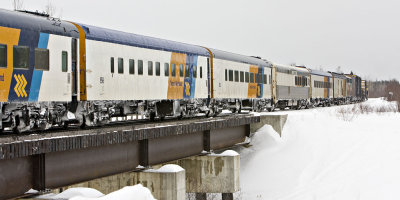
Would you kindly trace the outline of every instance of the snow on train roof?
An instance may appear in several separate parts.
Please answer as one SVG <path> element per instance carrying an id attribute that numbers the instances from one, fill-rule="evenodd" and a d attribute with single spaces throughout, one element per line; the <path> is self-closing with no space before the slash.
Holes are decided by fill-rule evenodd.
<path id="1" fill-rule="evenodd" d="M 0 9 L 0 26 L 13 28 L 34 31 L 39 31 L 43 33 L 55 34 L 58 35 L 74 37 L 79 37 L 76 27 L 70 23 L 54 18 L 45 16 L 44 14 L 26 11 L 18 11 L 20 12 L 6 10 L 4 9 Z M 27 33 L 32 37 L 35 37 L 31 33 Z"/>
<path id="2" fill-rule="evenodd" d="M 232 53 L 216 49 L 209 49 L 213 52 L 213 56 L 218 59 L 228 60 L 238 62 L 244 63 L 261 66 L 268 67 L 272 67 L 272 63 L 271 63 L 268 61 L 262 59 L 249 56 L 239 55 L 241 54 Z"/>
<path id="3" fill-rule="evenodd" d="M 340 74 L 335 72 L 331 72 L 334 77 L 336 78 L 347 79 L 347 78 L 344 74 Z"/>
<path id="4" fill-rule="evenodd" d="M 275 62 L 275 65 L 276 67 L 281 69 L 292 70 L 302 72 L 309 73 L 308 69 L 306 68 L 292 66 L 280 64 L 276 64 Z"/>
<path id="5" fill-rule="evenodd" d="M 310 73 L 314 75 L 326 76 L 331 77 L 332 77 L 332 74 L 331 74 L 327 72 L 316 70 L 310 69 Z"/>
<path id="6" fill-rule="evenodd" d="M 192 54 L 204 56 L 209 56 L 209 52 L 204 48 L 199 46 L 178 42 L 162 39 L 146 36 L 130 33 L 115 30 L 93 26 L 89 25 L 79 24 L 85 30 L 87 39 L 108 42 L 137 47 L 148 48 L 157 50 L 161 50 L 174 52 Z"/>

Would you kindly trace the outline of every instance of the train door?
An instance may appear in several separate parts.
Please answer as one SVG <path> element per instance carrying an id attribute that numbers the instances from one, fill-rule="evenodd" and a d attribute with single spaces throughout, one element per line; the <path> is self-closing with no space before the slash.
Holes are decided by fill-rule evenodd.
<path id="1" fill-rule="evenodd" d="M 277 92 L 276 94 L 277 90 L 277 84 L 276 79 L 277 81 L 277 75 L 276 66 L 272 66 L 271 71 L 272 82 L 271 83 L 271 92 L 272 100 L 273 104 L 276 104 L 277 102 L 277 97 L 276 99 Z"/>
<path id="2" fill-rule="evenodd" d="M 72 86 L 71 90 L 72 98 L 72 102 L 70 110 L 71 112 L 75 112 L 77 107 L 77 40 L 76 38 L 72 38 L 71 45 L 71 76 L 72 82 L 71 86 Z"/>

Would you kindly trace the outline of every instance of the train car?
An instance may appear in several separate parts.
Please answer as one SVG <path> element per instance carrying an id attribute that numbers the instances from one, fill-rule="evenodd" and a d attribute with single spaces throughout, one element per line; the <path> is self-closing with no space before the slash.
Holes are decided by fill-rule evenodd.
<path id="1" fill-rule="evenodd" d="M 261 111 L 267 109 L 271 109 L 272 101 L 271 94 L 272 74 L 272 64 L 267 61 L 258 58 L 240 55 L 214 49 L 210 49 L 213 55 L 212 70 L 211 69 L 213 75 L 209 78 L 213 81 L 213 86 L 212 102 L 211 107 L 218 106 L 214 109 L 218 113 L 227 108 L 234 112 L 244 110 L 252 110 Z"/>
<path id="2" fill-rule="evenodd" d="M 275 64 L 274 66 L 276 69 L 275 77 L 276 83 L 276 106 L 283 110 L 287 107 L 298 109 L 310 106 L 310 102 L 309 99 L 311 98 L 310 87 L 310 75 L 309 71 L 305 68 Z"/>
<path id="3" fill-rule="evenodd" d="M 83 103 L 84 114 L 87 125 L 108 122 L 111 117 L 132 115 L 138 113 L 146 115 L 149 119 L 160 118 L 167 116 L 181 116 L 194 115 L 200 112 L 207 111 L 207 101 L 209 92 L 207 80 L 209 56 L 209 51 L 202 47 L 129 33 L 122 32 L 88 25 L 76 24 L 80 32 L 81 40 L 86 42 L 80 48 L 80 56 L 86 56 L 86 63 L 81 61 L 80 66 L 81 73 L 87 75 L 81 80 L 80 99 Z"/>
<path id="4" fill-rule="evenodd" d="M 31 14 L 9 11 L 0 9 L 0 91 L 1 112 L 0 131 L 5 128 L 14 129 L 20 131 L 28 130 L 32 128 L 40 128 L 44 129 L 54 124 L 62 125 L 64 121 L 75 120 L 74 114 L 69 111 L 70 104 L 76 96 L 74 81 L 77 77 L 76 58 L 73 49 L 74 45 L 79 38 L 78 30 L 73 24 L 46 16 L 38 16 Z"/>
<path id="5" fill-rule="evenodd" d="M 345 91 L 346 93 L 346 81 L 347 77 L 344 75 L 340 73 L 330 72 L 332 74 L 333 80 L 333 103 L 337 105 L 344 104 L 345 102 L 346 96 Z"/>
<path id="6" fill-rule="evenodd" d="M 332 104 L 333 102 L 333 81 L 332 74 L 326 72 L 310 69 L 311 83 L 312 96 L 310 101 L 313 106 L 328 106 Z"/>

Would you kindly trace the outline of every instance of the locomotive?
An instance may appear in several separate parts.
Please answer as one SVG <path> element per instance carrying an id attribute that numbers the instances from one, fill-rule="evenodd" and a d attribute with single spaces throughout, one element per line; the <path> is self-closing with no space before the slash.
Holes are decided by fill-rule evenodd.
<path id="1" fill-rule="evenodd" d="M 208 116 L 216 116 L 226 108 L 236 113 L 244 110 L 259 111 L 290 108 L 297 109 L 362 101 L 366 96 L 361 87 L 361 78 L 357 75 L 318 71 L 302 67 L 280 65 L 258 57 L 246 56 L 210 48 L 118 31 L 53 18 L 47 15 L 29 12 L 19 12 L 0 9 L 0 130 L 11 130 L 18 132 L 33 130 L 44 130 L 53 127 L 68 127 L 71 123 L 83 126 L 97 126 L 109 123 L 115 118 L 126 119 L 136 119 L 142 116 L 151 120 L 162 119 L 167 116 L 188 117 L 203 113 Z"/>

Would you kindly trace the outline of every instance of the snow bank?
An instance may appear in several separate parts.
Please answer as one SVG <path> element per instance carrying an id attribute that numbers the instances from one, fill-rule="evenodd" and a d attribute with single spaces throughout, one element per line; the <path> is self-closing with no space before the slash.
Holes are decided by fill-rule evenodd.
<path id="1" fill-rule="evenodd" d="M 98 191 L 94 189 L 90 188 L 71 188 L 59 194 L 50 194 L 42 195 L 36 198 L 42 199 L 61 200 L 155 200 L 150 191 L 150 190 L 140 184 L 137 185 L 124 187 L 120 190 L 111 193 L 107 195 L 105 195 Z"/>
<path id="2" fill-rule="evenodd" d="M 145 170 L 145 172 L 151 172 L 168 173 L 174 173 L 182 171 L 184 171 L 184 169 L 178 165 L 172 164 L 169 164 L 165 165 L 158 169 L 153 169 Z"/>
<path id="3" fill-rule="evenodd" d="M 155 200 L 150 191 L 150 190 L 140 184 L 137 184 L 139 185 L 125 187 L 120 190 L 111 193 L 105 196 L 97 198 L 79 197 L 75 197 L 68 199 L 71 200 Z"/>
<path id="4" fill-rule="evenodd" d="M 336 109 L 344 106 L 337 107 L 330 107 L 296 111 L 283 111 L 279 112 L 289 115 L 281 137 L 268 124 L 261 129 L 253 136 L 250 148 L 242 147 L 239 152 L 241 156 L 241 179 L 242 199 L 251 200 L 269 199 L 280 200 L 317 200 L 376 199 L 400 199 L 400 145 L 400 131 L 398 124 L 400 120 L 400 113 L 378 113 L 360 114 L 350 122 L 338 118 Z M 365 103 L 374 106 L 387 105 L 391 103 L 379 99 L 372 99 Z"/>
<path id="5" fill-rule="evenodd" d="M 42 195 L 37 198 L 41 199 L 69 199 L 77 196 L 81 196 L 89 198 L 96 198 L 104 196 L 104 194 L 94 189 L 90 188 L 76 187 L 78 188 L 72 188 L 68 189 L 61 193 L 57 194 L 50 194 Z"/>

